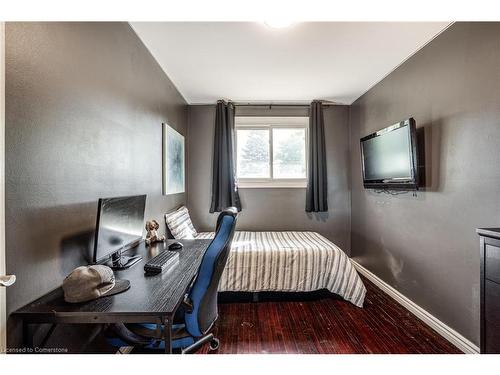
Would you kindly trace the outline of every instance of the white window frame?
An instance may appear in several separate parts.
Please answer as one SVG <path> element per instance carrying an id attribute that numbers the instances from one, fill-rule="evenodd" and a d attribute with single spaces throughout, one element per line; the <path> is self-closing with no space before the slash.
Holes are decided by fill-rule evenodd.
<path id="1" fill-rule="evenodd" d="M 309 121 L 309 117 L 266 117 L 244 116 L 235 116 L 235 130 L 244 129 L 248 130 L 257 129 L 269 129 L 269 149 L 270 153 L 269 162 L 270 174 L 271 178 L 237 178 L 237 184 L 238 188 L 307 188 L 307 178 L 278 179 L 273 177 L 273 128 L 294 128 L 305 129 L 305 149 L 306 175 L 307 177 L 309 164 L 307 147 L 309 134 L 308 129 Z M 238 165 L 237 145 L 238 139 L 236 130 L 235 152 L 236 169 Z"/>

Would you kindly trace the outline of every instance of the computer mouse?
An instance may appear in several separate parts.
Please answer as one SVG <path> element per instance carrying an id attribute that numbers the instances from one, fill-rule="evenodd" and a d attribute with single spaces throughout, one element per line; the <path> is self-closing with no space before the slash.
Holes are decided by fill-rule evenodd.
<path id="1" fill-rule="evenodd" d="M 183 248 L 183 244 L 179 242 L 174 242 L 168 246 L 168 249 L 172 251 L 181 250 Z"/>

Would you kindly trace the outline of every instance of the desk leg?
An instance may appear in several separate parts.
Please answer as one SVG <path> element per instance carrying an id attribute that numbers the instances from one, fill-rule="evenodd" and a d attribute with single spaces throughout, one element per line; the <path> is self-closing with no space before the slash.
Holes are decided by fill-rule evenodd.
<path id="1" fill-rule="evenodd" d="M 23 322 L 22 326 L 23 328 L 23 347 L 27 348 L 29 350 L 33 350 L 34 348 L 34 332 L 33 325 L 29 323 Z"/>
<path id="2" fill-rule="evenodd" d="M 167 354 L 171 354 L 172 352 L 172 319 L 169 317 L 165 317 L 163 322 L 164 328 L 164 333 L 165 353 Z"/>

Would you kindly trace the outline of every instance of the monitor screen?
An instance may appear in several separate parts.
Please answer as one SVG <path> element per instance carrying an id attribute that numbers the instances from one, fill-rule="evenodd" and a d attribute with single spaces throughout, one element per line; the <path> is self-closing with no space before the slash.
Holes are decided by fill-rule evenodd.
<path id="1" fill-rule="evenodd" d="M 418 154 L 416 122 L 412 117 L 368 135 L 360 139 L 363 182 L 365 188 L 370 188 L 384 190 L 397 189 L 418 190 L 419 186 Z"/>
<path id="2" fill-rule="evenodd" d="M 378 180 L 389 180 L 393 179 L 404 180 L 408 180 L 412 179 L 412 168 L 411 146 L 409 126 L 402 126 L 402 127 L 364 141 L 362 145 L 364 169 L 364 179 L 369 181 Z"/>
<path id="3" fill-rule="evenodd" d="M 144 224 L 144 216 L 146 199 L 146 195 L 133 196 L 110 198 L 103 198 L 99 199 L 98 215 L 94 248 L 94 262 L 98 262 L 109 257 L 110 255 L 127 246 L 142 239 Z"/>

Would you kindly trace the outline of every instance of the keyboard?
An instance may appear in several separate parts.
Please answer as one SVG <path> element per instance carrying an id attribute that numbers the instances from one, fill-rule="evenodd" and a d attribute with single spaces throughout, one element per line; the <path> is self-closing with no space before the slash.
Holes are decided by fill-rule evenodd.
<path id="1" fill-rule="evenodd" d="M 178 262 L 179 256 L 179 252 L 168 251 L 164 251 L 159 254 L 153 258 L 148 261 L 144 266 L 144 270 L 146 274 L 157 274 L 163 272 L 168 269 L 169 269 Z"/>

